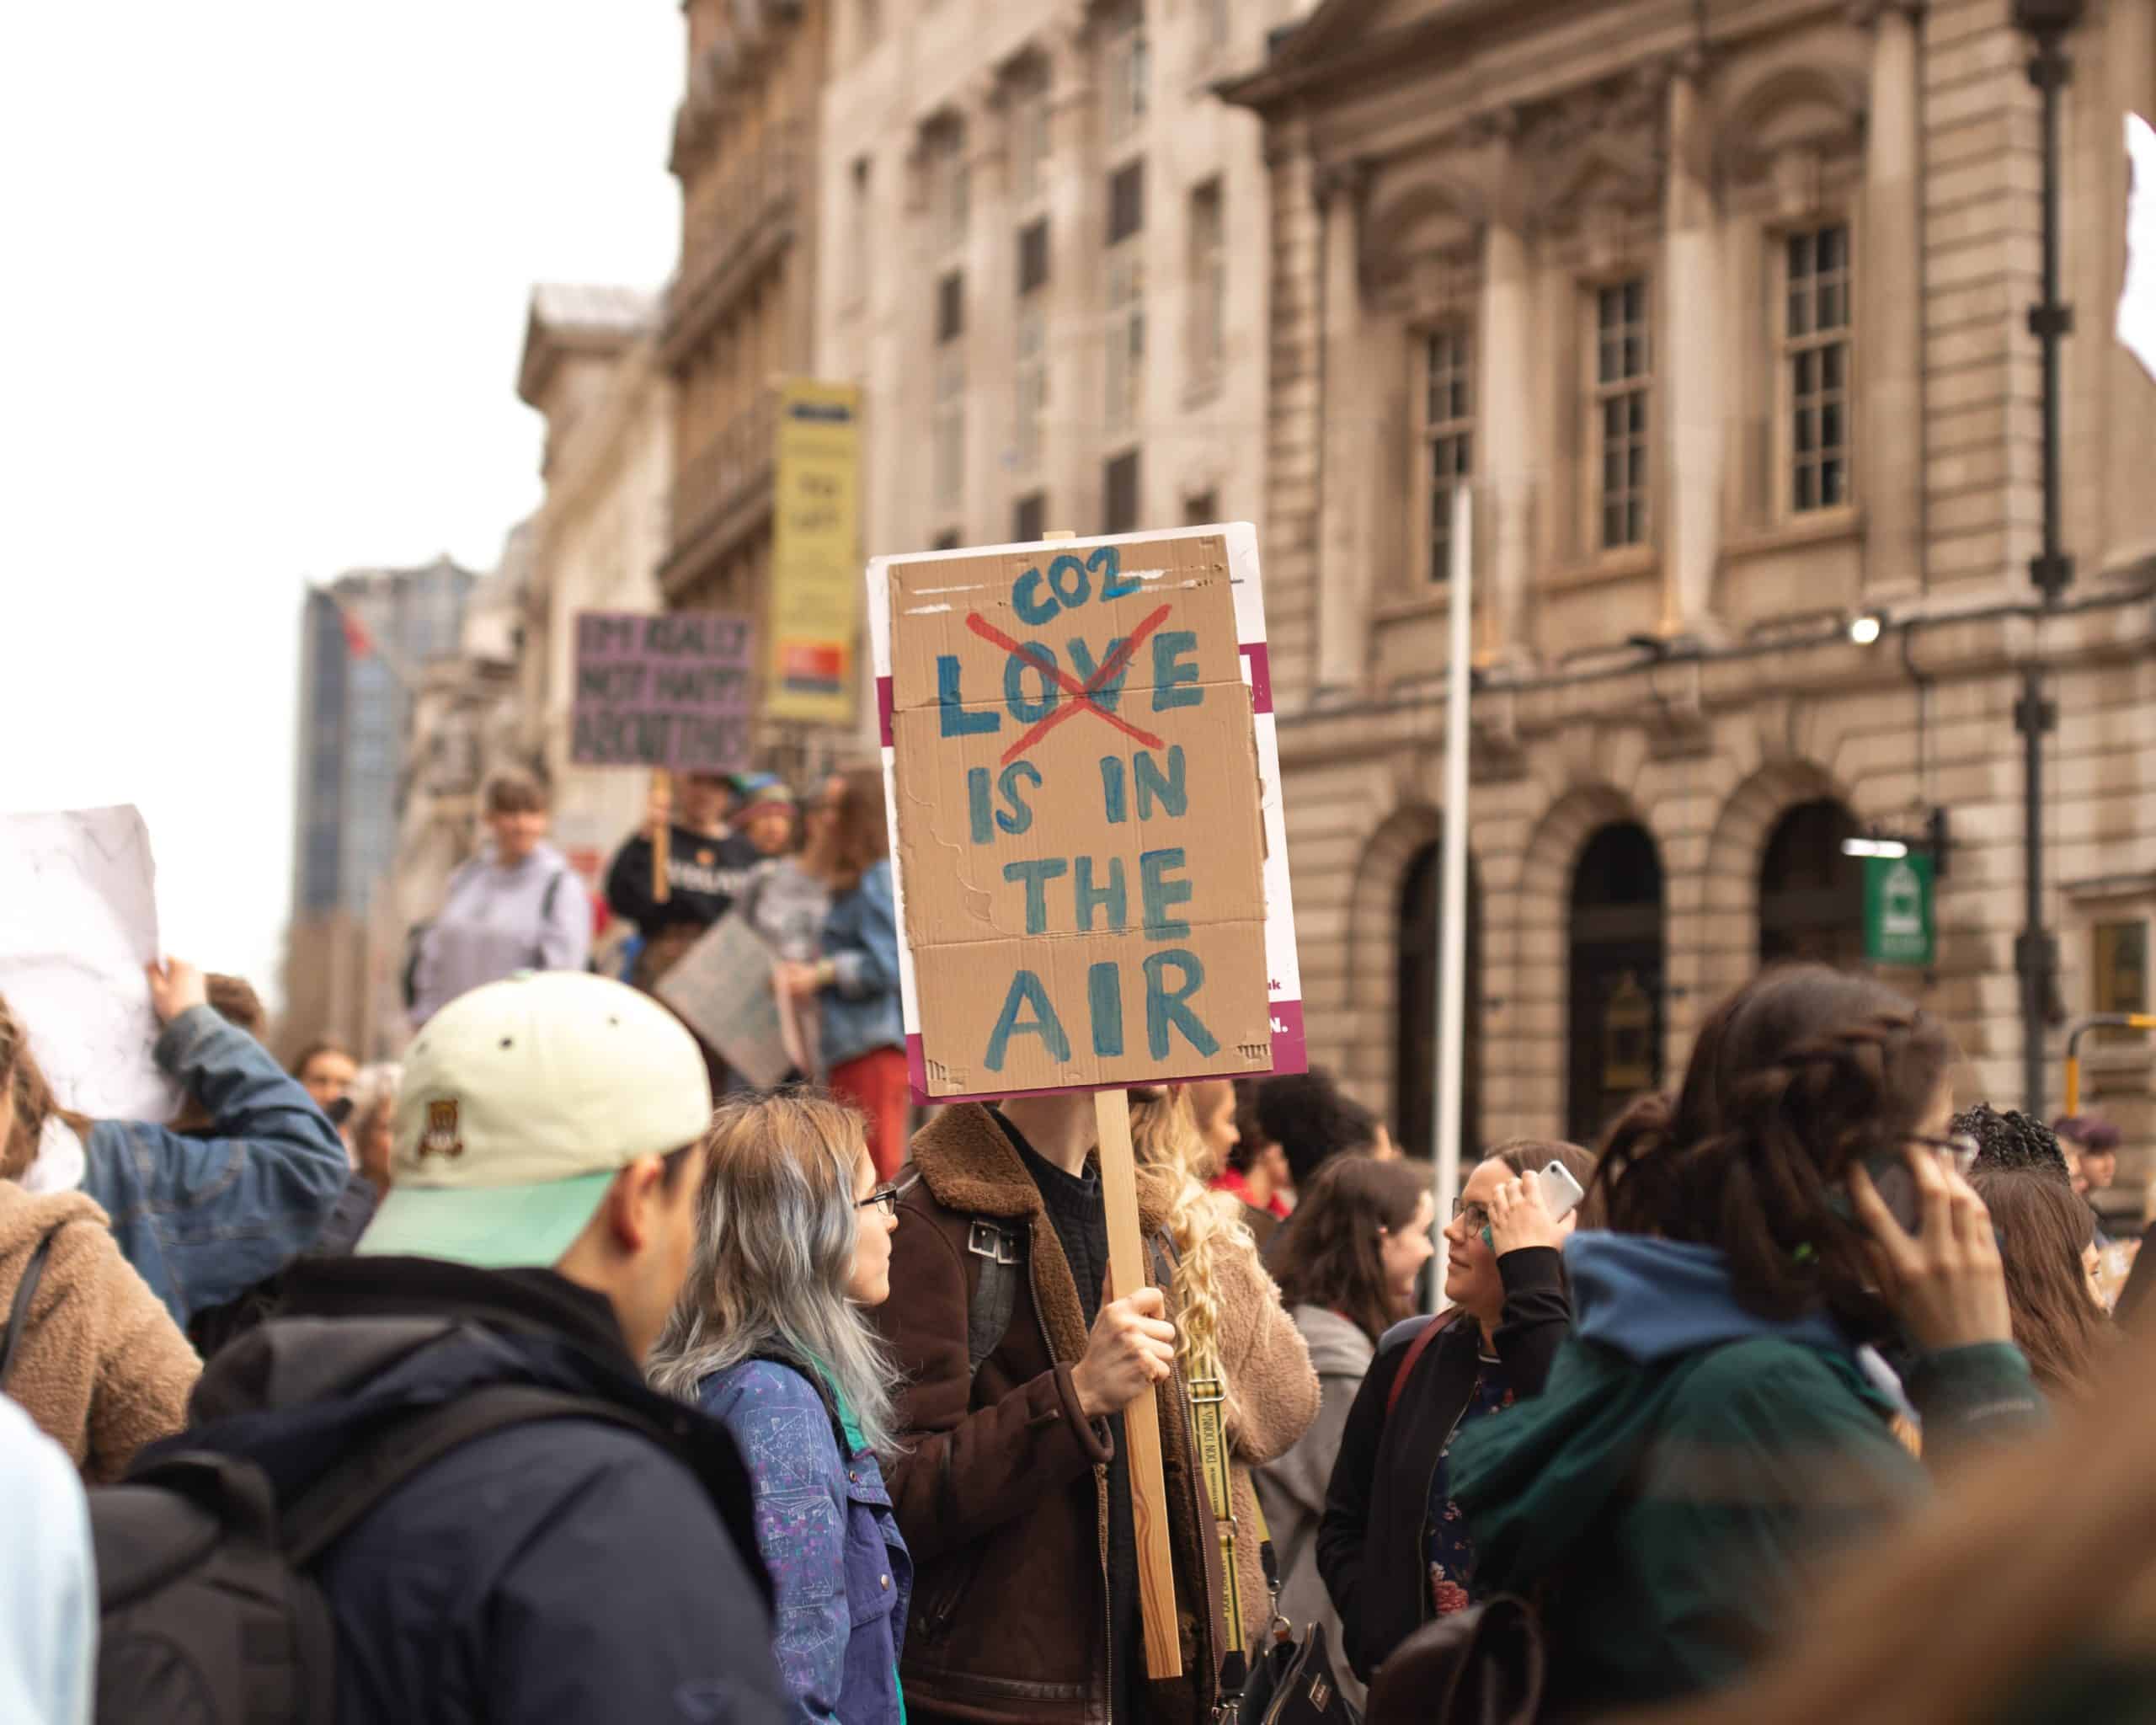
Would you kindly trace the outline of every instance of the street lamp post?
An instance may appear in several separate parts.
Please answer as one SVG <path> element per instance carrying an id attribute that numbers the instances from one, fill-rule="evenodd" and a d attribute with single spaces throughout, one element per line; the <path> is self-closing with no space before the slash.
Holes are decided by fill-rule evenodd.
<path id="1" fill-rule="evenodd" d="M 2060 346 L 2073 326 L 2072 307 L 2060 298 L 2060 104 L 2073 69 L 2063 40 L 2082 19 L 2086 0 L 2014 0 L 2013 21 L 2035 44 L 2027 73 L 2042 98 L 2042 299 L 2029 312 L 2029 328 L 2042 346 L 2042 545 L 2029 570 L 2046 609 L 2057 608 L 2073 578 L 2073 561 L 2062 543 Z M 2025 1107 L 2031 1116 L 2041 1118 L 2045 1101 L 2046 1031 L 2057 965 L 2057 943 L 2045 927 L 2042 852 L 2044 740 L 2057 724 L 2057 704 L 2046 697 L 2040 665 L 2033 657 L 2024 670 L 2022 692 L 2015 708 L 2015 722 L 2023 740 L 2025 777 L 2025 915 L 2015 952 L 2022 1010 Z"/>

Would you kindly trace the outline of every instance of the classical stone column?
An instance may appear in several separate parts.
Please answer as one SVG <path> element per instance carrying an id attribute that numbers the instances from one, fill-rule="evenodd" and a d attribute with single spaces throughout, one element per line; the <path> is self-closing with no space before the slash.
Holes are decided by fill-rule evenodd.
<path id="1" fill-rule="evenodd" d="M 968 161 L 969 208 L 965 257 L 965 335 L 967 368 L 967 434 L 964 495 L 965 531 L 974 542 L 996 542 L 1009 537 L 1011 527 L 1006 456 L 1011 446 L 1014 414 L 1016 242 L 1007 198 L 1007 115 L 989 77 L 969 82 L 963 115 Z"/>
<path id="2" fill-rule="evenodd" d="M 1481 396 L 1476 414 L 1482 458 L 1476 473 L 1478 536 L 1486 533 L 1490 542 L 1476 573 L 1488 583 L 1478 600 L 1482 618 L 1479 656 L 1486 662 L 1524 648 L 1529 638 L 1526 609 L 1533 569 L 1534 432 L 1531 350 L 1534 325 L 1534 284 L 1523 222 L 1509 200 L 1501 200 L 1483 227 L 1484 265 L 1481 312 Z"/>
<path id="3" fill-rule="evenodd" d="M 1668 426 L 1662 444 L 1668 462 L 1662 492 L 1666 514 L 1661 532 L 1664 594 L 1661 632 L 1668 635 L 1706 627 L 1721 547 L 1721 473 L 1725 434 L 1724 368 L 1720 347 L 1720 232 L 1705 136 L 1706 124 L 1700 63 L 1689 56 L 1672 70 L 1668 93 L 1668 168 L 1666 184 L 1662 296 L 1655 360 L 1662 377 Z"/>
<path id="4" fill-rule="evenodd" d="M 1361 164 L 1345 163 L 1321 168 L 1315 189 L 1321 222 L 1324 456 L 1321 488 L 1317 686 L 1322 690 L 1359 687 L 1369 660 L 1370 606 L 1377 574 L 1372 566 L 1377 525 L 1373 515 L 1385 393 L 1373 371 L 1361 291 L 1360 254 L 1369 174 Z"/>
<path id="5" fill-rule="evenodd" d="M 1865 249 L 1854 260 L 1862 289 L 1860 443 L 1856 454 L 1857 496 L 1865 517 L 1865 587 L 1868 599 L 1884 600 L 1919 590 L 1924 577 L 1923 208 L 1920 66 L 1918 33 L 1923 0 L 1858 0 L 1857 15 L 1873 32 L 1865 168 Z"/>
<path id="6" fill-rule="evenodd" d="M 1048 526 L 1085 534 L 1102 526 L 1102 469 L 1106 410 L 1103 280 L 1099 261 L 1105 245 L 1105 193 L 1097 142 L 1097 93 L 1092 72 L 1091 34 L 1079 14 L 1062 26 L 1053 39 L 1050 73 L 1050 158 L 1048 165 L 1049 230 L 1048 408 L 1042 470 L 1046 480 Z"/>

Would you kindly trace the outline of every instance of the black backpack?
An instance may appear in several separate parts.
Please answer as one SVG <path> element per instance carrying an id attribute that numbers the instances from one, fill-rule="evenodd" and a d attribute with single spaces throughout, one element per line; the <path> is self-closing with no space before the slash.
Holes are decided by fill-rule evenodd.
<path id="1" fill-rule="evenodd" d="M 451 1450 L 487 1434 L 542 1418 L 579 1418 L 627 1426 L 671 1446 L 664 1433 L 623 1407 L 534 1386 L 501 1385 L 479 1389 L 448 1405 L 388 1417 L 312 1486 L 280 1509 L 268 1477 L 253 1463 L 210 1451 L 175 1451 L 144 1462 L 122 1483 L 88 1493 L 101 1616 L 95 1719 L 103 1725 L 333 1725 L 336 1711 L 334 1626 L 327 1600 L 308 1572 L 331 1546 L 390 1494 Z"/>

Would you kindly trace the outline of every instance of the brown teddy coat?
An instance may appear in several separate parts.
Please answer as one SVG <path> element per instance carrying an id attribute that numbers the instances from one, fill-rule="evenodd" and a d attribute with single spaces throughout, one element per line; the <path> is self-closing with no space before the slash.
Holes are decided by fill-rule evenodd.
<path id="1" fill-rule="evenodd" d="M 200 1360 L 165 1307 L 121 1253 L 102 1208 L 79 1192 L 32 1195 L 12 1181 L 0 1180 L 0 1319 L 9 1311 L 38 1241 L 57 1227 L 6 1386 L 42 1430 L 67 1450 L 89 1484 L 118 1479 L 140 1447 L 184 1429 L 189 1395 L 201 1370 Z"/>

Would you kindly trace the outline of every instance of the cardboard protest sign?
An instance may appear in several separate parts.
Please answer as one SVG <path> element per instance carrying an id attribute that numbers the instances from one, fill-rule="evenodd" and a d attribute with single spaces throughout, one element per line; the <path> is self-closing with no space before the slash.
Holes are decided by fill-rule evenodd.
<path id="1" fill-rule="evenodd" d="M 571 758 L 578 765 L 618 765 L 688 772 L 731 772 L 749 763 L 755 665 L 753 630 L 746 618 L 716 613 L 581 613 L 577 615 Z"/>
<path id="2" fill-rule="evenodd" d="M 40 1067 L 61 1104 L 95 1118 L 166 1121 L 177 1111 L 179 1093 L 152 1058 L 158 1031 L 143 967 L 159 957 L 152 857 L 147 828 L 136 808 L 126 806 L 0 817 L 0 995 L 25 1028 Z"/>
<path id="3" fill-rule="evenodd" d="M 716 921 L 667 971 L 654 992 L 736 1071 L 760 1089 L 776 1086 L 799 1061 L 795 1057 L 795 1038 L 774 986 L 775 956 L 738 910 Z"/>
<path id="4" fill-rule="evenodd" d="M 1299 991 L 1254 529 L 1241 526 L 985 548 L 873 562 L 869 595 L 900 927 L 902 1004 L 915 1092 L 934 1102 L 1303 1069 Z"/>

